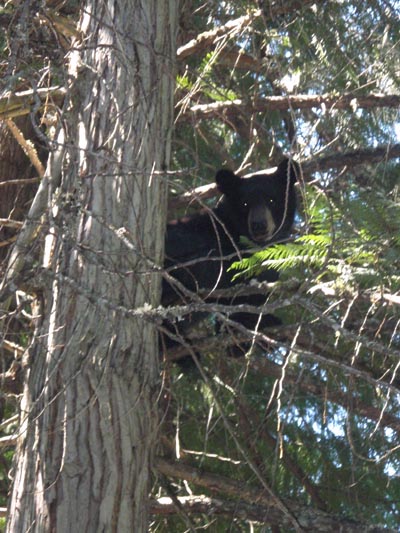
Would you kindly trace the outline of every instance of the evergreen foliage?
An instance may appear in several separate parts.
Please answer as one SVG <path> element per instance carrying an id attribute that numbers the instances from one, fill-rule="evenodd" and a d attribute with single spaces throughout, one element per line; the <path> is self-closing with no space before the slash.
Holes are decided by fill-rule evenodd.
<path id="1" fill-rule="evenodd" d="M 153 501 L 169 501 L 171 507 L 155 510 L 149 530 L 157 533 L 194 530 L 276 532 L 305 531 L 397 531 L 400 520 L 400 167 L 399 75 L 400 71 L 400 4 L 394 0 L 273 2 L 183 0 L 182 5 L 176 78 L 176 117 L 173 144 L 173 166 L 166 175 L 170 183 L 171 219 L 212 204 L 214 195 L 195 188 L 211 183 L 218 168 L 227 167 L 242 175 L 275 167 L 286 153 L 299 162 L 301 172 L 297 187 L 299 209 L 294 233 L 289 240 L 260 250 L 234 265 L 231 272 L 250 291 L 260 291 L 266 303 L 258 312 L 278 315 L 283 325 L 264 331 L 246 331 L 229 320 L 233 308 L 208 304 L 207 327 L 191 333 L 194 362 L 189 372 L 175 362 L 188 355 L 187 343 L 164 355 L 160 401 L 161 418 L 159 455 L 174 466 L 167 472 L 156 461 Z M 10 1 L 0 14 L 8 39 L 0 38 L 1 68 L 7 90 L 17 92 L 60 85 L 68 87 L 64 62 L 77 16 L 76 4 L 47 2 L 27 23 L 26 32 L 14 24 L 23 9 Z M 25 348 L 32 330 L 30 297 L 6 315 L 1 339 Z M 4 388 L 0 406 L 7 423 L 1 426 L 3 438 L 15 433 L 16 397 Z M 44 106 L 35 103 L 35 124 L 48 123 L 48 136 L 63 106 L 49 96 Z M 6 504 L 11 443 L 0 462 L 0 502 Z M 22 353 L 2 347 L 3 382 Z M 267 286 L 251 280 L 266 269 L 278 270 L 281 280 Z M 187 305 L 195 308 L 206 294 L 198 294 Z M 305 97 L 318 97 L 318 103 L 308 106 Z M 1 219 L 13 218 L 13 204 Z M 196 189 L 189 202 L 181 194 Z M 375 102 L 378 95 L 388 98 L 383 105 Z M 43 244 L 37 237 L 38 255 Z M 203 507 L 193 497 L 202 496 Z M 19 46 L 8 48 L 13 39 Z"/>
<path id="2" fill-rule="evenodd" d="M 168 425 L 171 439 L 182 447 L 181 460 L 206 471 L 236 479 L 263 490 L 252 466 L 283 501 L 296 501 L 308 508 L 324 509 L 336 517 L 337 528 L 341 518 L 397 529 L 400 501 L 398 434 L 399 384 L 399 302 L 400 168 L 397 160 L 389 156 L 374 164 L 362 155 L 382 145 L 389 149 L 398 142 L 398 109 L 359 107 L 356 98 L 374 93 L 399 94 L 399 57 L 395 51 L 399 41 L 398 5 L 379 2 L 316 2 L 297 11 L 287 2 L 278 16 L 272 16 L 266 6 L 262 16 L 215 41 L 212 51 L 197 49 L 185 66 L 187 117 L 191 105 L 228 104 L 215 112 L 193 111 L 194 128 L 181 120 L 176 131 L 175 165 L 182 169 L 192 152 L 195 165 L 188 169 L 193 187 L 211 179 L 211 167 L 229 166 L 247 173 L 276 165 L 283 152 L 294 154 L 303 169 L 298 191 L 300 209 L 293 238 L 258 251 L 232 266 L 232 276 L 254 289 L 253 277 L 270 268 L 280 271 L 280 281 L 265 291 L 266 304 L 272 304 L 284 326 L 265 332 L 269 340 L 253 336 L 244 359 L 226 358 L 224 329 L 216 341 L 199 342 L 200 362 L 209 384 L 199 381 L 199 375 L 172 370 L 171 409 L 180 415 Z M 351 106 L 300 108 L 288 101 L 287 110 L 262 105 L 261 99 L 281 95 L 304 95 L 355 95 Z M 246 15 L 246 2 L 225 2 L 222 11 L 212 1 L 206 6 L 197 5 L 199 14 L 207 9 L 209 26 L 196 26 L 195 34 L 215 28 Z M 244 521 L 237 517 L 191 517 L 193 526 L 207 525 L 215 531 L 242 530 Z M 307 170 L 328 155 L 335 163 L 314 173 Z M 179 522 L 157 522 L 160 530 L 179 529 Z M 341 164 L 342 155 L 355 152 L 354 159 Z M 177 494 L 188 494 L 184 484 L 176 485 Z M 270 531 L 254 521 L 254 531 Z M 283 531 L 291 529 L 273 522 L 268 523 Z M 222 497 L 222 491 L 201 492 Z"/>

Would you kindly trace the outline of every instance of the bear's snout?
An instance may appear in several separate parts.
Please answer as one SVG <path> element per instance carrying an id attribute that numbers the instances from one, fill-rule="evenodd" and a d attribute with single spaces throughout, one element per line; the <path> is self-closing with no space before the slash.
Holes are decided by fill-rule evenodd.
<path id="1" fill-rule="evenodd" d="M 262 243 L 271 239 L 275 232 L 276 226 L 272 213 L 264 203 L 260 203 L 250 209 L 248 216 L 248 229 L 250 238 L 255 242 Z"/>

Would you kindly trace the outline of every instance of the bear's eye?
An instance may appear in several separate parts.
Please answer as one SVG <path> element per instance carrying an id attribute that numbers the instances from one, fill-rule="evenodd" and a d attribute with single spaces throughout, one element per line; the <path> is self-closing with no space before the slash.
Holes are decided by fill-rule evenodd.
<path id="1" fill-rule="evenodd" d="M 243 208 L 247 208 L 248 207 L 248 203 L 247 202 L 243 202 L 242 206 Z"/>

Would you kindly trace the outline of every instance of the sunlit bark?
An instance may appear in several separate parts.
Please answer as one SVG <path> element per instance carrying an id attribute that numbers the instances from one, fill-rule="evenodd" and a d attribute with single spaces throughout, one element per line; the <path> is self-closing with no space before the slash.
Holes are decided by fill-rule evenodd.
<path id="1" fill-rule="evenodd" d="M 64 121 L 65 145 L 59 182 L 54 158 L 50 159 L 47 175 L 49 190 L 48 226 L 41 281 L 43 285 L 42 312 L 26 362 L 26 381 L 22 405 L 22 420 L 20 438 L 16 454 L 13 491 L 9 510 L 8 531 L 74 531 L 79 532 L 146 531 L 151 457 L 157 429 L 156 402 L 159 389 L 158 372 L 157 334 L 152 323 L 129 316 L 129 310 L 159 303 L 160 277 L 152 267 L 161 263 L 167 187 L 161 172 L 168 167 L 172 106 L 177 0 L 120 0 L 100 2 L 85 1 L 80 24 L 82 40 L 70 57 L 71 90 L 69 111 Z"/>

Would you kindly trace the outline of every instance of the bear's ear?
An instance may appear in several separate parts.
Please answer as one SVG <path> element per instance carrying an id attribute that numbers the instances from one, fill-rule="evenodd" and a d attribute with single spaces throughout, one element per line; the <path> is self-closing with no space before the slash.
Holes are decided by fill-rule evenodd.
<path id="1" fill-rule="evenodd" d="M 298 164 L 294 160 L 290 160 L 286 157 L 278 166 L 276 173 L 276 176 L 281 179 L 286 181 L 287 177 L 289 176 L 292 183 L 296 182 L 297 178 L 300 174 L 300 168 Z"/>
<path id="2" fill-rule="evenodd" d="M 227 169 L 220 169 L 216 174 L 215 180 L 219 191 L 223 194 L 228 194 L 236 189 L 239 185 L 242 178 L 236 175 L 231 171 Z"/>

